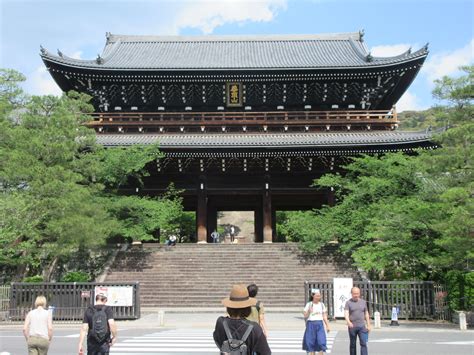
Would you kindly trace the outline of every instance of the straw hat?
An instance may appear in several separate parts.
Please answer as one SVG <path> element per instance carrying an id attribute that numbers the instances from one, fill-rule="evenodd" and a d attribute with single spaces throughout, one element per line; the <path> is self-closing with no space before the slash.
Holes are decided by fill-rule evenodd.
<path id="1" fill-rule="evenodd" d="M 246 286 L 242 285 L 233 285 L 232 290 L 231 288 L 230 296 L 225 298 L 221 301 L 224 306 L 230 308 L 238 309 L 250 307 L 256 305 L 257 301 L 255 298 L 250 297 Z"/>

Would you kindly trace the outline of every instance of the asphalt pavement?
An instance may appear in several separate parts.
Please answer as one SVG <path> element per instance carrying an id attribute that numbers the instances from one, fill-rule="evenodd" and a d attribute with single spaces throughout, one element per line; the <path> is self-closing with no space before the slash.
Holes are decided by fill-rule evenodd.
<path id="1" fill-rule="evenodd" d="M 157 311 L 151 310 L 143 315 L 141 319 L 134 321 L 118 321 L 118 342 L 112 349 L 111 354 L 119 355 L 164 354 L 217 354 L 218 350 L 212 339 L 215 321 L 223 312 L 179 312 L 175 310 L 165 311 L 162 326 Z M 474 330 L 460 331 L 457 326 L 449 323 L 417 322 L 400 321 L 400 327 L 390 327 L 388 322 L 383 322 L 381 329 L 374 329 L 369 335 L 369 354 L 386 355 L 432 355 L 436 354 L 451 355 L 474 355 Z M 300 347 L 305 325 L 301 314 L 294 312 L 267 312 L 266 317 L 269 334 L 269 344 L 274 354 L 304 354 Z M 54 338 L 48 355 L 76 355 L 80 324 L 54 323 Z M 0 355 L 14 355 L 27 354 L 25 341 L 21 332 L 22 324 L 0 323 Z M 348 354 L 349 340 L 344 320 L 330 321 L 331 331 L 328 335 L 328 354 Z"/>

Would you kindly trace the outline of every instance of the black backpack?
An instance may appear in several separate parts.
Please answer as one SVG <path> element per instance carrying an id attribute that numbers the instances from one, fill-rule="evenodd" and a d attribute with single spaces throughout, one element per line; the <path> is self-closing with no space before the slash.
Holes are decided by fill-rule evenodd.
<path id="1" fill-rule="evenodd" d="M 245 342 L 249 336 L 253 328 L 253 324 L 248 324 L 247 328 L 241 339 L 233 339 L 232 335 L 226 319 L 224 319 L 223 324 L 226 335 L 228 339 L 223 342 L 220 350 L 222 355 L 247 355 L 248 351 L 247 346 Z"/>
<path id="2" fill-rule="evenodd" d="M 105 306 L 99 308 L 93 307 L 92 328 L 90 332 L 90 336 L 98 343 L 104 343 L 107 339 L 109 331 L 108 320 L 107 315 L 105 311 Z"/>

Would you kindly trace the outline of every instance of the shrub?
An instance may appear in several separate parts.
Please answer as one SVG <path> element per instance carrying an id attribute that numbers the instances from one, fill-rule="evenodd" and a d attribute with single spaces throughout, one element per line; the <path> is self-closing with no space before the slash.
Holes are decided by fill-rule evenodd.
<path id="1" fill-rule="evenodd" d="M 36 276 L 25 277 L 23 280 L 23 282 L 30 283 L 40 283 L 44 282 L 43 276 L 39 275 L 34 275 Z"/>
<path id="2" fill-rule="evenodd" d="M 456 270 L 452 270 L 447 272 L 445 278 L 448 290 L 448 295 L 449 305 L 452 310 L 469 310 L 473 307 L 474 301 L 474 272 L 470 272 L 466 273 L 462 271 Z"/>
<path id="3" fill-rule="evenodd" d="M 90 280 L 90 275 L 87 273 L 80 271 L 74 271 L 66 273 L 63 277 L 62 276 L 61 282 L 89 282 Z"/>

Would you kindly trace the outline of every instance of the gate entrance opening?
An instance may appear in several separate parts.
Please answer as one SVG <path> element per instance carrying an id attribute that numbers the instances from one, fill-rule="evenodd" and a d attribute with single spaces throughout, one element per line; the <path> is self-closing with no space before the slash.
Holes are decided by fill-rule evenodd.
<path id="1" fill-rule="evenodd" d="M 217 218 L 217 230 L 220 235 L 220 243 L 255 243 L 255 215 L 254 211 L 218 211 Z"/>

